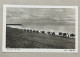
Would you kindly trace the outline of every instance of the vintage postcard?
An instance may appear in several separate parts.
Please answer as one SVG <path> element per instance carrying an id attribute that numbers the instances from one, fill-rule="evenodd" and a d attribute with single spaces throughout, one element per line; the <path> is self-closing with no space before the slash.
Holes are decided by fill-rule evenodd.
<path id="1" fill-rule="evenodd" d="M 25 5 L 4 5 L 3 8 L 3 30 L 2 51 L 5 52 L 70 52 L 77 53 L 78 51 L 78 6 L 47 6 Z"/>

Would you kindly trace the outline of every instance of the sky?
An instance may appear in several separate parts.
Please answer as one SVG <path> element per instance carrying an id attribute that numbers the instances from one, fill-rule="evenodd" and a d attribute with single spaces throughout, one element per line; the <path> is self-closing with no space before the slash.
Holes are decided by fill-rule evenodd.
<path id="1" fill-rule="evenodd" d="M 54 27 L 58 27 L 54 29 L 58 29 L 56 31 L 60 28 L 63 30 L 65 30 L 67 26 L 69 29 L 67 29 L 67 30 L 71 29 L 69 30 L 73 29 L 72 31 L 73 33 L 74 29 L 72 28 L 74 28 L 75 24 L 75 9 L 71 8 L 7 8 L 7 12 L 5 13 L 7 13 L 6 18 L 7 20 L 7 24 L 21 24 L 25 27 L 32 29 L 32 28 L 37 29 L 41 29 L 39 30 L 43 29 L 46 30 L 44 29 L 49 30 L 50 29 L 51 30 L 52 29 L 53 31 Z"/>

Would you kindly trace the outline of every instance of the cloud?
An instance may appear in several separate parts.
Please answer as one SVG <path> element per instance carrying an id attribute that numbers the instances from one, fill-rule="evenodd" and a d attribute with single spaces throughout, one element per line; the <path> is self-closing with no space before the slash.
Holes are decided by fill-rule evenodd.
<path id="1" fill-rule="evenodd" d="M 75 13 L 74 9 L 66 8 L 67 9 L 61 8 L 8 8 L 7 11 L 7 23 L 20 23 L 26 25 L 26 24 L 30 24 L 34 25 L 32 24 L 36 25 L 34 24 L 43 25 L 41 24 L 50 25 L 56 25 L 54 26 L 59 25 L 57 26 L 62 25 L 64 25 L 62 26 L 67 25 L 74 25 L 75 21 L 74 23 L 75 19 L 75 15 L 74 11 Z"/>

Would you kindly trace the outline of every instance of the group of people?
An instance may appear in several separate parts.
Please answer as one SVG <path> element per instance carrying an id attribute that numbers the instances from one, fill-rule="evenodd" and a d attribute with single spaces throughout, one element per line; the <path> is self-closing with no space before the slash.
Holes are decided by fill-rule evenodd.
<path id="1" fill-rule="evenodd" d="M 59 35 L 64 37 L 73 38 L 75 37 L 75 34 L 71 33 L 72 34 L 66 33 L 59 32 Z"/>
<path id="2" fill-rule="evenodd" d="M 25 29 L 23 30 L 31 33 L 39 33 L 51 35 L 53 36 L 54 35 L 55 36 L 56 35 L 55 32 L 49 32 L 45 33 L 45 31 L 32 30 L 26 29 L 28 30 Z M 66 33 L 59 32 L 59 34 L 58 35 L 63 37 L 70 38 L 74 38 L 75 36 L 75 34 L 71 33 L 72 34 Z"/>

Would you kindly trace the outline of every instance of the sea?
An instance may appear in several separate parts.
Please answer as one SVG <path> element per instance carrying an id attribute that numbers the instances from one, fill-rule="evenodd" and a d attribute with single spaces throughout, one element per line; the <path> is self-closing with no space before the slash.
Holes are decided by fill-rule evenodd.
<path id="1" fill-rule="evenodd" d="M 22 25 L 7 25 L 8 27 L 21 29 L 25 29 L 28 30 L 26 29 L 34 30 L 38 30 L 40 32 L 41 31 L 45 31 L 47 34 L 48 31 L 53 32 L 55 32 L 57 35 L 59 32 L 66 33 L 70 33 L 68 34 L 74 33 L 75 35 L 75 26 L 50 26 L 52 25 L 44 26 L 34 26 L 36 25 L 32 26 L 33 25 L 29 26 L 31 25 L 27 26 L 29 25 L 25 26 L 27 25 L 20 26 Z"/>

